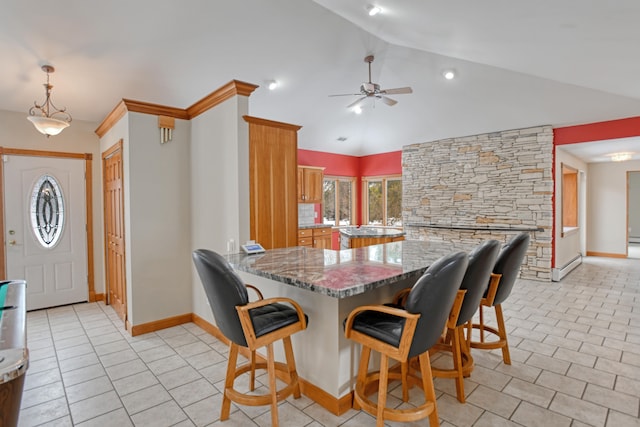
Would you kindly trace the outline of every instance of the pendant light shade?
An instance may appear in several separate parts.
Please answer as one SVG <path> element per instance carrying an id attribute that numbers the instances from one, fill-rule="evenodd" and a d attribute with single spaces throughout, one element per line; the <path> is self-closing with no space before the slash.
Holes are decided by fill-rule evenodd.
<path id="1" fill-rule="evenodd" d="M 34 106 L 29 109 L 29 115 L 27 119 L 32 122 L 37 130 L 48 137 L 57 135 L 63 130 L 70 125 L 72 119 L 70 114 L 66 112 L 66 108 L 59 109 L 55 107 L 51 99 L 51 94 L 53 86 L 49 83 L 49 74 L 55 71 L 54 67 L 50 65 L 43 65 L 42 69 L 47 75 L 47 82 L 44 84 L 46 97 L 44 103 L 39 105 L 34 101 Z"/>

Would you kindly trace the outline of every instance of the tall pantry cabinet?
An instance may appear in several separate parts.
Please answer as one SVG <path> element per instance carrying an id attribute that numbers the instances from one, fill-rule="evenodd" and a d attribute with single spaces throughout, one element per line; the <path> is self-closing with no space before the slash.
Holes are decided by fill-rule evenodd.
<path id="1" fill-rule="evenodd" d="M 250 231 L 250 237 L 267 249 L 297 246 L 298 209 L 297 202 L 297 131 L 302 127 L 249 116 L 243 116 L 249 127 Z"/>

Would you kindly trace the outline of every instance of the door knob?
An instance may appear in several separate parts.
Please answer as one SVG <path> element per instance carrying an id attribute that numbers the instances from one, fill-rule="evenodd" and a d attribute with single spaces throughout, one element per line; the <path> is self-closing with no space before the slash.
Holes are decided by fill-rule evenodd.
<path id="1" fill-rule="evenodd" d="M 15 246 L 17 244 L 16 240 L 11 240 L 8 242 L 10 246 Z"/>

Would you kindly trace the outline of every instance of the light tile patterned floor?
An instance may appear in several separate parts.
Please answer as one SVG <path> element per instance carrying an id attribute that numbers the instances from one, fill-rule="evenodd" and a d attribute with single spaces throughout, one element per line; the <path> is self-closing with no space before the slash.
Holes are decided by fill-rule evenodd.
<path id="1" fill-rule="evenodd" d="M 527 426 L 640 426 L 640 261 L 586 257 L 584 264 L 558 284 L 520 280 L 504 305 L 513 362 L 510 366 L 503 364 L 498 353 L 473 350 L 477 368 L 465 382 L 467 401 L 464 405 L 457 402 L 453 380 L 437 379 L 438 410 L 443 427 Z M 188 324 L 133 338 L 128 336 L 110 307 L 95 302 L 28 313 L 28 337 L 31 364 L 27 374 L 20 418 L 20 426 L 189 426 L 223 425 L 228 426 L 271 425 L 267 407 L 233 407 L 231 418 L 223 424 L 218 421 L 226 359 L 226 347 L 194 324 Z M 334 416 L 304 396 L 298 400 L 288 399 L 279 406 L 282 426 L 361 426 L 374 424 L 373 418 L 363 412 L 351 410 L 342 416 Z M 402 403 L 397 387 L 392 393 L 398 406 Z M 388 424 L 425 426 L 429 423 L 425 420 L 411 424 Z M 442 363 L 444 359 L 434 357 L 433 364 Z"/>

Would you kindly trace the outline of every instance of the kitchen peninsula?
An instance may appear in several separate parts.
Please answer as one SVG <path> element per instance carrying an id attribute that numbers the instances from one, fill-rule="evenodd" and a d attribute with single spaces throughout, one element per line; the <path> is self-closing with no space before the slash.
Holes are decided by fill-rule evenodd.
<path id="1" fill-rule="evenodd" d="M 344 337 L 342 322 L 353 308 L 363 305 L 388 302 L 398 290 L 413 285 L 430 264 L 442 256 L 455 251 L 472 249 L 450 243 L 419 241 L 404 241 L 338 251 L 301 247 L 293 247 L 269 250 L 262 254 L 252 255 L 238 254 L 228 255 L 227 259 L 244 281 L 260 288 L 266 298 L 280 296 L 291 298 L 298 302 L 309 317 L 308 329 L 292 338 L 297 366 L 303 393 L 334 413 L 343 413 L 351 407 L 351 392 L 357 371 L 359 347 Z M 283 360 L 281 349 L 276 347 L 277 358 Z"/>
<path id="2" fill-rule="evenodd" d="M 340 248 L 343 249 L 355 248 L 404 240 L 405 233 L 400 229 L 381 227 L 360 226 L 356 227 L 348 227 L 340 229 Z"/>

